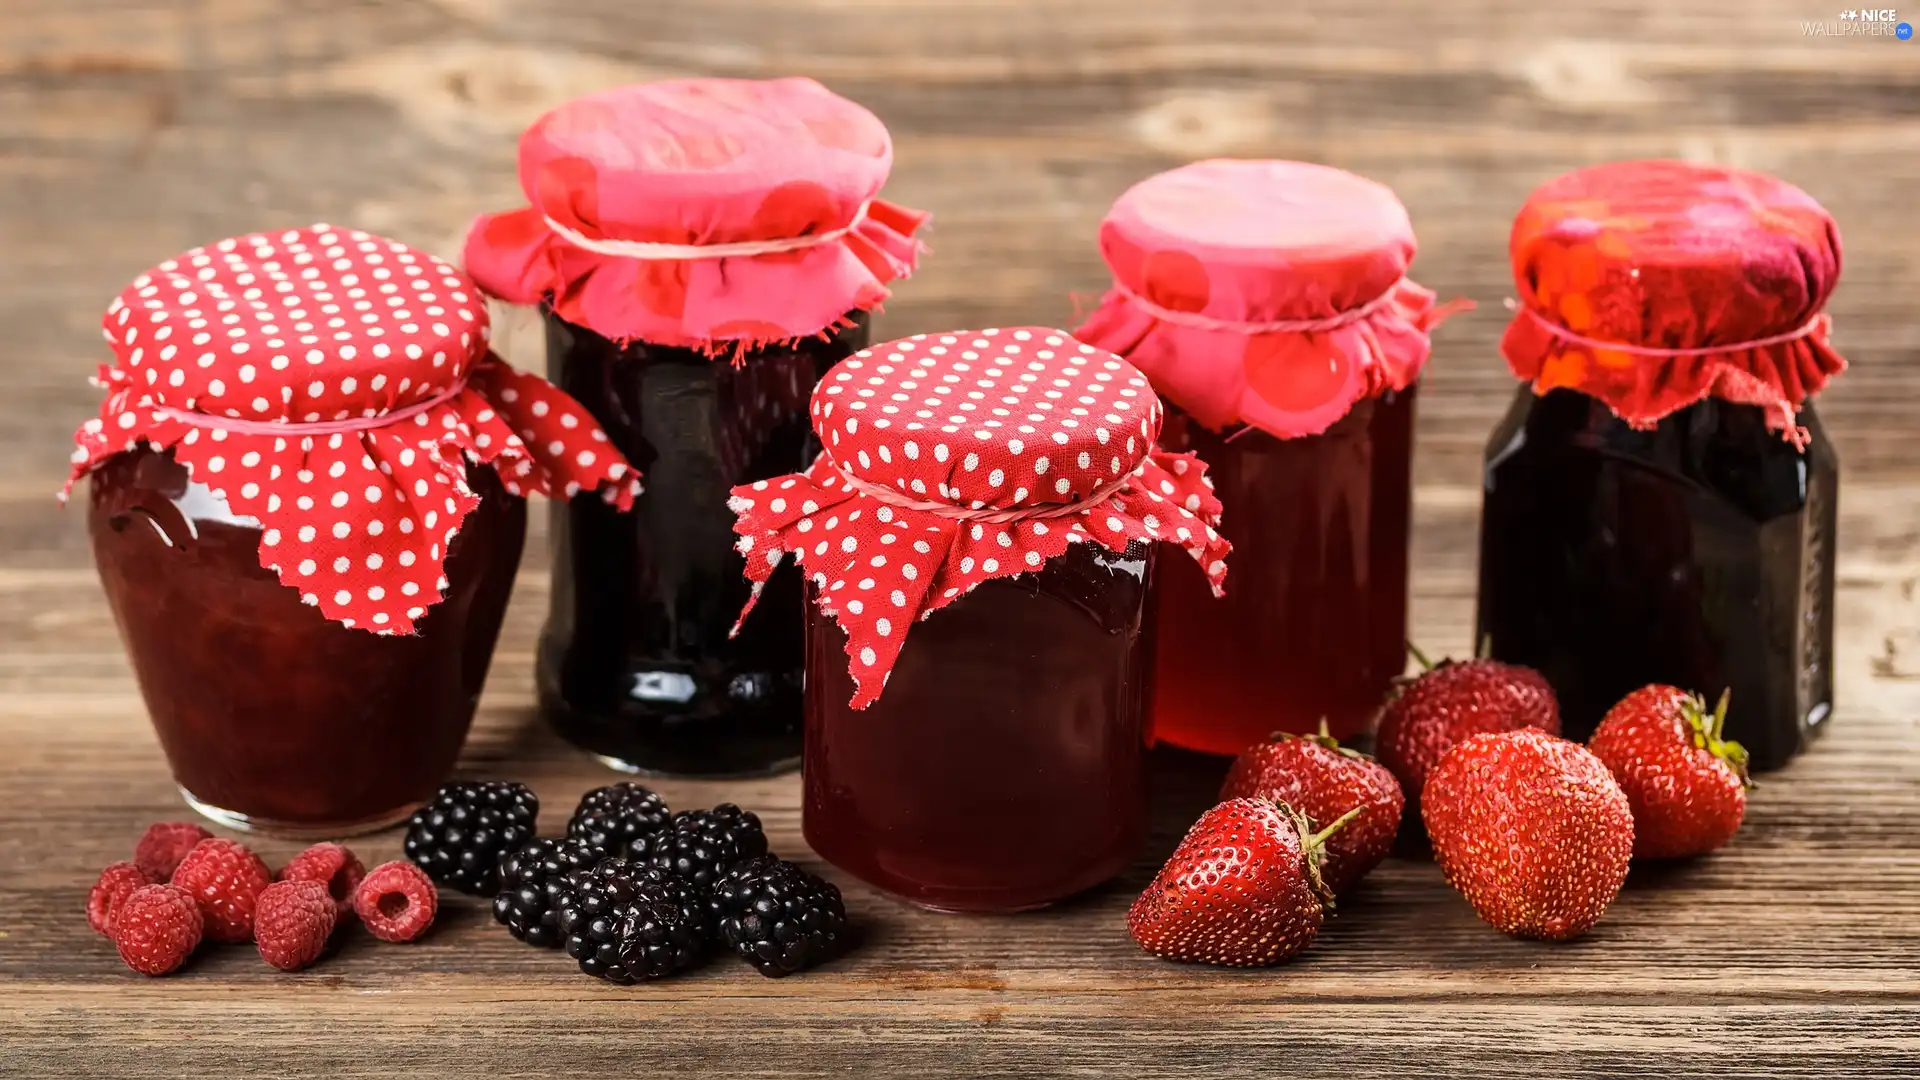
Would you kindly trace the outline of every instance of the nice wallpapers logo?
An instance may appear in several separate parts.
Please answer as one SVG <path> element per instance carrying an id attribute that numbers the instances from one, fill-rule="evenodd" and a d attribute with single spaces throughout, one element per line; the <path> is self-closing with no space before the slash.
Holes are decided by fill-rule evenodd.
<path id="1" fill-rule="evenodd" d="M 1903 41 L 1912 40 L 1913 28 L 1909 22 L 1902 21 L 1896 9 L 1848 9 L 1840 12 L 1836 21 L 1802 21 L 1801 28 L 1803 36 L 1811 38 L 1874 37 L 1888 37 Z"/>

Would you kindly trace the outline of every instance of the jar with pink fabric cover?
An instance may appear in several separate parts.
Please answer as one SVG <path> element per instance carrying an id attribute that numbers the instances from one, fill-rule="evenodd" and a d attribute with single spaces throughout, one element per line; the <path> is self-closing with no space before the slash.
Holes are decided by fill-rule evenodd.
<path id="1" fill-rule="evenodd" d="M 628 516 L 586 497 L 554 506 L 552 608 L 541 640 L 537 677 L 541 710 L 565 737 L 620 769 L 653 774 L 715 776 L 763 774 L 796 765 L 800 754 L 803 674 L 802 588 L 795 572 L 769 583 L 757 615 L 730 641 L 728 631 L 747 593 L 726 500 L 730 487 L 803 468 L 816 453 L 806 413 L 809 393 L 827 367 L 866 345 L 866 317 L 916 265 L 924 216 L 876 197 L 892 166 L 891 138 L 876 116 L 809 79 L 693 79 L 627 86 L 565 103 L 533 123 L 519 142 L 519 176 L 530 207 L 479 218 L 466 240 L 466 268 L 493 297 L 544 309 L 549 377 L 581 401 L 650 480 L 647 492 Z"/>
<path id="2" fill-rule="evenodd" d="M 1846 366 L 1831 344 L 1825 305 L 1839 279 L 1842 247 L 1834 218 L 1807 192 L 1768 175 L 1719 166 L 1657 160 L 1616 162 L 1578 170 L 1544 184 L 1529 197 L 1512 226 L 1510 254 L 1518 299 L 1501 351 L 1523 386 L 1486 446 L 1478 627 L 1497 659 L 1534 666 L 1554 685 L 1567 735 L 1583 739 L 1621 696 L 1652 682 L 1714 696 L 1730 692 L 1724 732 L 1744 745 L 1755 771 L 1782 766 L 1823 729 L 1832 710 L 1835 556 L 1839 464 L 1809 399 Z"/>
<path id="3" fill-rule="evenodd" d="M 1150 607 L 1156 645 L 1152 722 L 1155 739 L 1211 753 L 1234 754 L 1276 731 L 1313 732 L 1323 720 L 1343 739 L 1364 728 L 1405 663 L 1408 547 L 1415 391 L 1430 350 L 1428 332 L 1453 310 L 1407 277 L 1416 244 L 1407 213 L 1389 188 L 1335 168 L 1287 161 L 1211 160 L 1150 177 L 1121 195 L 1101 225 L 1100 244 L 1115 284 L 1075 336 L 1128 357 L 1171 405 L 1161 440 L 1170 450 L 1199 452 L 1225 508 L 1221 531 L 1236 548 L 1235 589 L 1215 600 L 1189 580 L 1194 568 L 1170 562 Z"/>

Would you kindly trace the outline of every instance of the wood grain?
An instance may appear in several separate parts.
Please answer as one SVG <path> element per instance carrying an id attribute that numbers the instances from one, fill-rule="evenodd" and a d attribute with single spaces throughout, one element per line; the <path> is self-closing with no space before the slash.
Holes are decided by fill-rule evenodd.
<path id="1" fill-rule="evenodd" d="M 394 0 L 5 0 L 0 35 L 0 761 L 0 1076 L 788 1075 L 981 1076 L 1892 1076 L 1920 1074 L 1920 470 L 1911 451 L 1920 386 L 1920 254 L 1909 223 L 1920 167 L 1920 44 L 1804 39 L 1798 23 L 1833 13 L 1789 0 L 1662 5 L 1612 0 L 1571 11 L 1509 0 L 1351 5 L 1056 0 Z M 1144 175 L 1204 154 L 1299 156 L 1361 170 L 1398 188 L 1422 236 L 1421 280 L 1483 306 L 1444 329 L 1421 399 L 1413 615 L 1422 642 L 1459 649 L 1469 637 L 1480 443 L 1514 391 L 1497 355 L 1508 219 L 1528 188 L 1571 165 L 1638 154 L 1720 159 L 1786 175 L 1832 207 L 1847 238 L 1847 276 L 1831 308 L 1852 369 L 1820 403 L 1846 465 L 1840 558 L 1839 714 L 1817 750 L 1765 782 L 1733 847 L 1688 866 L 1641 869 L 1595 934 L 1565 947 L 1513 942 L 1484 927 L 1420 857 L 1391 859 L 1299 962 L 1271 972 L 1222 972 L 1151 961 L 1127 942 L 1119 915 L 1217 783 L 1219 764 L 1162 754 L 1153 849 L 1118 882 L 1051 911 L 1011 918 L 937 918 L 841 880 L 866 937 L 856 955 L 814 974 L 773 982 L 729 962 L 653 987 L 610 988 L 506 937 L 474 902 L 450 902 L 440 930 L 414 947 L 382 946 L 356 931 L 322 967 L 288 977 L 239 948 L 205 952 L 181 977 L 149 982 L 129 973 L 81 916 L 87 884 L 152 820 L 182 816 L 97 590 L 78 517 L 53 505 L 74 424 L 93 406 L 99 309 L 130 275 L 182 247 L 240 231 L 322 219 L 358 224 L 448 253 L 473 212 L 516 204 L 512 142 L 522 124 L 562 99 L 625 80 L 688 74 L 810 74 L 875 108 L 897 135 L 892 197 L 936 211 L 935 253 L 882 317 L 885 336 L 967 324 L 1062 323 L 1105 282 L 1090 236 L 1111 197 Z M 531 647 L 547 597 L 538 525 L 465 769 L 528 778 L 557 817 L 605 773 L 543 732 L 531 712 Z M 797 783 L 662 784 L 675 806 L 735 800 L 763 812 L 777 850 L 814 864 L 798 835 Z M 389 833 L 355 843 L 370 862 L 398 854 Z M 517 361 L 540 363 L 509 321 L 506 337 Z M 263 842 L 274 861 L 297 846 Z"/>

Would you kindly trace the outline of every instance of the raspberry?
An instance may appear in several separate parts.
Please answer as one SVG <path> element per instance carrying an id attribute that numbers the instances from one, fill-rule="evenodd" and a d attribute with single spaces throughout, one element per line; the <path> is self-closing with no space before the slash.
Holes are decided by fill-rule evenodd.
<path id="1" fill-rule="evenodd" d="M 133 969 L 149 976 L 165 975 L 180 967 L 200 943 L 203 931 L 203 919 L 197 901 L 185 891 L 171 885 L 151 884 L 134 889 L 114 912 L 112 938 L 123 960 Z"/>
<path id="2" fill-rule="evenodd" d="M 284 880 L 268 886 L 258 895 L 254 921 L 254 939 L 261 957 L 271 965 L 284 971 L 294 971 L 312 964 L 324 952 L 339 915 L 338 904 L 323 883 L 305 880 Z"/>
<path id="3" fill-rule="evenodd" d="M 437 890 L 428 875 L 414 864 L 403 861 L 392 861 L 378 866 L 368 873 L 354 894 L 353 908 L 368 931 L 378 938 L 392 942 L 408 942 L 420 936 L 432 924 L 437 908 Z"/>
<path id="4" fill-rule="evenodd" d="M 187 853 L 202 840 L 212 838 L 213 834 L 196 824 L 188 822 L 160 822 L 149 826 L 136 845 L 133 862 L 154 882 L 167 882 Z"/>
<path id="5" fill-rule="evenodd" d="M 230 840 L 213 838 L 200 841 L 182 860 L 172 876 L 171 883 L 187 891 L 198 902 L 205 920 L 205 933 L 208 939 L 219 942 L 243 942 L 251 939 L 256 898 L 273 880 L 264 862 L 246 847 Z"/>
<path id="6" fill-rule="evenodd" d="M 114 914 L 121 903 L 136 889 L 154 882 L 132 862 L 120 861 L 106 867 L 90 891 L 87 902 L 87 914 L 90 927 L 102 934 L 111 936 Z"/>
<path id="7" fill-rule="evenodd" d="M 365 869 L 360 861 L 347 847 L 334 843 L 318 843 L 299 853 L 282 868 L 277 876 L 278 882 L 305 881 L 322 884 L 336 903 L 338 917 L 345 918 L 351 910 L 354 892 L 365 876 Z"/>

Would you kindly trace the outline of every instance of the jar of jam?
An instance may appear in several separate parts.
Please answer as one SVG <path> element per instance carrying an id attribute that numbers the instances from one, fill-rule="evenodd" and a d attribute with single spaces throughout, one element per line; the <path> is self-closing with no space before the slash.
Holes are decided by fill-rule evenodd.
<path id="1" fill-rule="evenodd" d="M 825 450 L 805 472 L 734 488 L 739 544 L 756 594 L 791 554 L 809 577 L 803 829 L 810 847 L 843 870 L 915 904 L 949 911 L 1013 911 L 1058 901 L 1115 875 L 1138 853 L 1145 829 L 1145 713 L 1151 670 L 1144 621 L 1155 540 L 1185 547 L 1218 589 L 1229 546 L 1215 529 L 1220 511 L 1198 459 L 1157 449 L 1162 410 L 1145 377 L 1120 358 L 1047 328 L 1020 328 L 924 335 L 864 350 L 836 366 L 814 391 L 810 415 Z"/>
<path id="2" fill-rule="evenodd" d="M 513 371 L 489 354 L 487 314 L 470 279 L 430 255 L 363 232 L 322 226 L 234 238 L 169 259 L 135 280 L 110 307 L 103 326 L 117 362 L 101 371 L 109 397 L 77 434 L 73 480 L 91 479 L 89 526 L 100 576 L 162 746 L 187 803 L 226 826 L 301 836 L 333 836 L 378 828 L 405 817 L 451 773 L 478 701 L 522 549 L 527 491 L 600 489 L 613 506 L 631 505 L 639 478 L 582 409 L 539 379 Z"/>
<path id="3" fill-rule="evenodd" d="M 1234 590 L 1217 600 L 1195 587 L 1193 566 L 1171 564 L 1151 600 L 1156 670 L 1151 711 L 1154 738 L 1209 753 L 1235 754 L 1277 730 L 1314 733 L 1323 721 L 1342 739 L 1365 728 L 1405 664 L 1412 450 L 1416 383 L 1429 354 L 1428 331 L 1452 311 L 1406 277 L 1416 244 L 1406 212 L 1389 188 L 1338 169 L 1288 161 L 1213 160 L 1154 176 L 1123 193 L 1103 222 L 1099 240 L 1115 284 L 1076 336 L 1123 355 L 1146 374 L 1171 408 L 1162 444 L 1200 453 L 1226 510 L 1222 530 L 1237 550 Z"/>
<path id="4" fill-rule="evenodd" d="M 1669 161 L 1632 161 L 1578 170 L 1536 189 L 1515 221 L 1510 248 L 1520 299 L 1501 346 L 1512 371 L 1528 382 L 1487 446 L 1478 625 L 1497 659 L 1534 666 L 1552 682 L 1569 737 L 1585 738 L 1615 701 L 1648 682 L 1677 685 L 1712 696 L 1731 691 L 1725 731 L 1747 747 L 1755 770 L 1781 766 L 1821 730 L 1831 711 L 1837 460 L 1807 399 L 1845 366 L 1831 346 L 1824 306 L 1840 274 L 1840 244 L 1834 221 L 1813 198 L 1781 180 L 1742 170 Z"/>
<path id="5" fill-rule="evenodd" d="M 544 309 L 549 377 L 585 405 L 648 478 L 648 491 L 630 516 L 589 497 L 554 506 L 552 608 L 541 640 L 537 678 L 542 712 L 563 736 L 623 771 L 712 777 L 762 774 L 794 766 L 800 755 L 804 659 L 802 587 L 796 570 L 769 581 L 764 613 L 728 636 L 747 594 L 726 500 L 729 487 L 803 469 L 817 452 L 804 409 L 819 375 L 866 343 L 866 313 L 889 295 L 888 283 L 913 271 L 921 248 L 913 236 L 926 217 L 876 198 L 892 164 L 890 136 L 872 113 L 808 80 L 695 79 L 625 87 L 564 104 L 531 125 L 520 143 L 520 180 L 532 207 L 481 218 L 469 235 L 464 259 L 484 289 L 500 298 Z"/>

